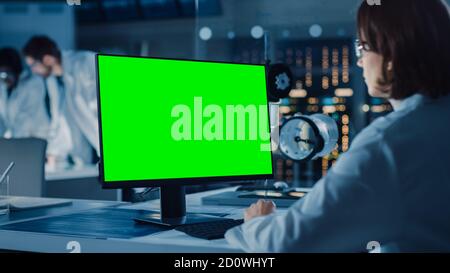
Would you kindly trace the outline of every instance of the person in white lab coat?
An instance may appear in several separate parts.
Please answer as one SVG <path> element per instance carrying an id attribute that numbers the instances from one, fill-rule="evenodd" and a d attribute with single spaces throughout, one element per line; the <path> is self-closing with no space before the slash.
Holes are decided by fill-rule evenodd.
<path id="1" fill-rule="evenodd" d="M 61 52 L 55 42 L 46 36 L 35 36 L 28 41 L 23 50 L 26 61 L 34 74 L 44 77 L 51 104 L 51 131 L 47 153 L 50 157 L 53 155 L 63 158 L 67 156 L 79 163 L 90 164 L 99 154 L 99 138 L 97 108 L 95 61 L 95 53 L 86 51 L 67 51 Z"/>
<path id="2" fill-rule="evenodd" d="M 357 51 L 359 56 L 358 65 L 363 68 L 365 81 L 371 96 L 389 99 L 395 111 L 375 120 L 355 138 L 349 150 L 340 157 L 326 176 L 319 180 L 309 193 L 290 207 L 286 212 L 278 213 L 271 201 L 260 200 L 245 211 L 243 224 L 227 231 L 225 238 L 232 245 L 250 252 L 365 252 L 375 246 L 375 251 L 388 252 L 450 252 L 450 170 L 447 158 L 450 153 L 450 52 L 450 18 L 448 6 L 442 0 L 391 0 L 372 6 L 363 0 L 358 12 L 358 34 Z"/>
<path id="3" fill-rule="evenodd" d="M 48 127 L 47 117 L 44 108 L 44 83 L 42 79 L 34 76 L 23 70 L 22 61 L 19 52 L 12 48 L 2 48 L 0 51 L 0 137 L 15 138 L 34 137 L 46 139 Z M 37 120 L 45 120 L 40 123 L 35 122 Z"/>

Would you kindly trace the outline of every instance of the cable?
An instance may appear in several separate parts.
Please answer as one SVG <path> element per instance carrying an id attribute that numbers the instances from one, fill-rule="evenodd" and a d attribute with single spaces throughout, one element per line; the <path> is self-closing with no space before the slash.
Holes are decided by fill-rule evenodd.
<path id="1" fill-rule="evenodd" d="M 151 192 L 155 191 L 159 189 L 159 187 L 151 187 L 144 190 L 144 191 L 139 193 L 135 193 L 135 201 L 132 203 L 142 202 L 147 201 L 145 196 Z"/>
<path id="2" fill-rule="evenodd" d="M 265 191 L 264 195 L 264 199 L 267 199 L 268 187 L 268 179 L 266 179 L 264 185 Z"/>

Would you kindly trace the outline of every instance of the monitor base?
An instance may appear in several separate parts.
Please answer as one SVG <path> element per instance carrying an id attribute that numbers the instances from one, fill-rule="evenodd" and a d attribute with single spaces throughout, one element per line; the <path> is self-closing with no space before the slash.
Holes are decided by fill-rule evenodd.
<path id="1" fill-rule="evenodd" d="M 168 186 L 160 187 L 160 212 L 150 212 L 144 213 L 134 219 L 135 221 L 140 222 L 149 223 L 167 226 L 176 226 L 192 224 L 204 222 L 218 221 L 221 220 L 224 215 L 215 215 L 207 213 L 203 214 L 199 213 L 186 213 L 185 188 L 182 186 L 172 185 Z"/>

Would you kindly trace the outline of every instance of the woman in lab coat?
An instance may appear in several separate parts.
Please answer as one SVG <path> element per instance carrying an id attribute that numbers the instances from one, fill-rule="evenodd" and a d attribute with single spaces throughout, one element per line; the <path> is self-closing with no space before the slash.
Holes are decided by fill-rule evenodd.
<path id="1" fill-rule="evenodd" d="M 36 36 L 31 38 L 25 46 L 23 51 L 27 62 L 34 74 L 44 77 L 51 102 L 52 116 L 49 142 L 47 154 L 62 157 L 69 156 L 77 162 L 88 164 L 92 163 L 92 159 L 99 154 L 99 140 L 97 110 L 96 79 L 95 66 L 95 54 L 87 51 L 67 51 L 61 52 L 54 41 L 44 36 Z"/>
<path id="2" fill-rule="evenodd" d="M 224 236 L 230 244 L 251 252 L 361 252 L 373 249 L 382 252 L 407 252 L 450 251 L 450 170 L 447 158 L 450 153 L 450 42 L 450 18 L 448 6 L 442 0 L 391 0 L 372 6 L 363 0 L 358 12 L 358 36 L 357 49 L 359 59 L 358 64 L 364 71 L 364 78 L 371 96 L 389 99 L 395 111 L 376 120 L 355 138 L 348 152 L 343 154 L 325 177 L 316 183 L 311 192 L 291 206 L 286 212 L 276 213 L 272 202 L 262 200 L 248 208 L 244 213 L 245 223 L 228 231 Z"/>
<path id="3" fill-rule="evenodd" d="M 45 114 L 44 103 L 44 84 L 43 80 L 24 71 L 19 53 L 14 48 L 4 48 L 0 50 L 0 137 L 16 138 L 31 137 L 46 139 L 48 127 L 48 119 Z M 39 120 L 44 122 L 35 122 Z"/>

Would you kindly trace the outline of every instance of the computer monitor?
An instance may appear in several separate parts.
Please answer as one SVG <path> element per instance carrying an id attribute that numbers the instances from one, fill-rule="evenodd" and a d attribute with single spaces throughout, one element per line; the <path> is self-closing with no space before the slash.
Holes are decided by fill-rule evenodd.
<path id="1" fill-rule="evenodd" d="M 202 217 L 186 217 L 184 186 L 232 181 L 273 178 L 273 162 L 271 148 L 266 72 L 265 65 L 236 64 L 230 63 L 124 56 L 98 54 L 96 59 L 97 63 L 100 142 L 100 178 L 104 188 L 160 187 L 161 209 L 160 215 L 149 216 L 149 221 L 172 225 L 202 221 Z"/>

